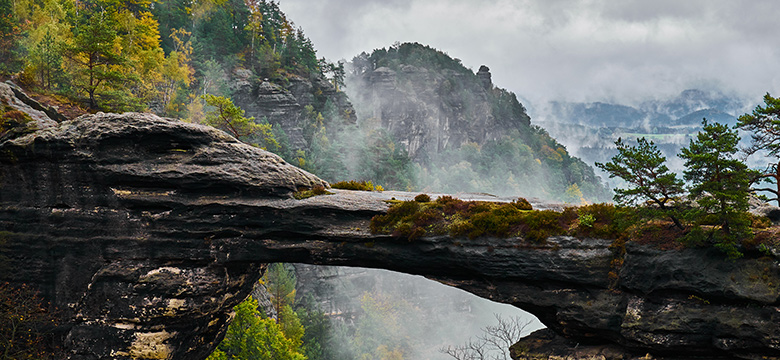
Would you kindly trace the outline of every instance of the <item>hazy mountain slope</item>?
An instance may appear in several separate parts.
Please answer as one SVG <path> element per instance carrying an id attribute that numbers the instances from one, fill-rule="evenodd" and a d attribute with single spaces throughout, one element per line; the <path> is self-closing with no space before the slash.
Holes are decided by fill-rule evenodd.
<path id="1" fill-rule="evenodd" d="M 462 65 L 459 60 L 433 48 L 415 43 L 404 43 L 356 56 L 350 64 L 346 90 L 356 110 L 361 127 L 386 130 L 406 151 L 419 168 L 419 187 L 425 190 L 448 192 L 487 192 L 500 195 L 534 196 L 554 200 L 580 202 L 584 198 L 601 201 L 610 197 L 590 166 L 569 154 L 565 148 L 542 128 L 532 125 L 525 108 L 512 92 L 493 86 L 489 68 L 483 65 L 476 73 Z"/>

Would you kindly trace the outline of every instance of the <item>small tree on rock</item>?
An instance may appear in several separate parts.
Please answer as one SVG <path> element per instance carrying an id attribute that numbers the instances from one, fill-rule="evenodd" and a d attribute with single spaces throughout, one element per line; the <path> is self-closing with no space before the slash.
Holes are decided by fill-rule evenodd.
<path id="1" fill-rule="evenodd" d="M 716 246 L 731 257 L 738 257 L 742 255 L 736 248 L 736 240 L 752 237 L 747 215 L 750 178 L 755 175 L 744 163 L 735 157 L 738 147 L 739 137 L 736 130 L 730 130 L 728 126 L 718 123 L 710 124 L 704 119 L 702 123 L 703 128 L 687 148 L 683 148 L 678 156 L 685 160 L 684 179 L 691 182 L 689 197 L 698 203 L 699 207 L 694 212 L 695 218 L 701 220 L 714 216 L 722 232 L 713 231 L 709 234 Z"/>
<path id="2" fill-rule="evenodd" d="M 272 132 L 272 126 L 269 124 L 259 124 L 255 122 L 253 117 L 248 118 L 244 117 L 244 111 L 239 107 L 233 104 L 231 100 L 221 96 L 207 94 L 200 97 L 205 101 L 207 105 L 212 106 L 213 110 L 207 112 L 204 123 L 227 132 L 239 140 L 246 143 L 256 145 L 266 150 L 273 151 L 278 151 L 279 145 Z"/>
<path id="3" fill-rule="evenodd" d="M 682 229 L 683 227 L 678 218 L 674 215 L 669 203 L 684 192 L 682 180 L 678 179 L 675 173 L 671 172 L 665 164 L 666 159 L 652 141 L 648 141 L 644 138 L 638 138 L 638 146 L 632 146 L 625 143 L 620 138 L 615 142 L 618 152 L 607 164 L 597 163 L 595 165 L 608 173 L 610 178 L 619 177 L 627 183 L 628 187 L 624 189 L 619 188 L 615 189 L 614 201 L 620 205 L 633 205 L 641 201 L 649 201 L 656 206 L 672 220 L 676 227 Z"/>
<path id="4" fill-rule="evenodd" d="M 774 183 L 775 188 L 756 188 L 755 191 L 766 191 L 771 193 L 775 196 L 771 200 L 777 201 L 780 206 L 780 98 L 773 98 L 768 92 L 764 97 L 764 102 L 765 106 L 758 105 L 751 114 L 745 114 L 739 117 L 737 126 L 742 129 L 752 132 L 752 140 L 751 145 L 747 148 L 743 149 L 747 155 L 751 155 L 763 151 L 767 151 L 768 155 L 776 157 L 777 163 L 771 164 L 754 179 L 757 182 L 766 181 L 770 183 Z"/>

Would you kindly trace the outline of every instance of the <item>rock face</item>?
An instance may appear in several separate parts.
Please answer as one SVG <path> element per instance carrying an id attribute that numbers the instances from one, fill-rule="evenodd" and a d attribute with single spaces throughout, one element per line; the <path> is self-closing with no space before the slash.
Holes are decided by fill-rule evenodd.
<path id="1" fill-rule="evenodd" d="M 346 95 L 342 92 L 337 91 L 333 85 L 324 79 L 320 78 L 310 80 L 294 76 L 287 79 L 286 87 L 264 80 L 254 82 L 246 71 L 239 71 L 233 76 L 232 89 L 234 102 L 245 111 L 245 116 L 252 117 L 259 121 L 265 118 L 269 123 L 281 126 L 289 138 L 290 146 L 294 149 L 308 149 L 308 143 L 303 134 L 303 129 L 307 121 L 304 111 L 307 105 L 311 105 L 316 111 L 323 111 L 326 102 L 330 102 L 335 110 L 345 123 L 356 123 L 355 112 Z"/>
<path id="2" fill-rule="evenodd" d="M 281 262 L 370 267 L 423 275 L 496 301 L 516 305 L 536 315 L 549 329 L 575 343 L 613 346 L 627 353 L 661 357 L 673 354 L 678 358 L 780 358 L 780 267 L 777 256 L 752 256 L 728 262 L 715 250 L 664 251 L 629 243 L 617 279 L 610 278 L 614 256 L 610 241 L 556 237 L 539 246 L 519 239 L 456 239 L 445 236 L 425 238 L 411 242 L 368 232 L 369 218 L 388 209 L 384 200 L 399 193 L 333 191 L 337 193 L 297 201 L 290 195 L 298 189 L 324 183 L 315 177 L 282 161 L 278 156 L 237 142 L 220 131 L 145 114 L 99 114 L 82 117 L 0 144 L 0 226 L 12 272 L 0 274 L 0 281 L 32 283 L 60 310 L 65 322 L 58 332 L 71 359 L 205 359 L 223 335 L 233 306 L 249 295 L 266 262 Z"/>
<path id="3" fill-rule="evenodd" d="M 388 130 L 406 149 L 414 162 L 426 162 L 425 154 L 437 154 L 449 149 L 458 149 L 467 142 L 483 143 L 500 138 L 513 130 L 525 132 L 530 123 L 530 118 L 513 94 L 499 101 L 494 94 L 489 69 L 484 65 L 476 75 L 468 70 L 462 72 L 451 69 L 430 70 L 426 68 L 406 64 L 395 70 L 384 66 L 368 70 L 359 75 L 348 78 L 347 92 L 355 104 L 360 104 L 358 111 L 366 112 L 362 118 L 378 122 L 378 126 Z M 500 101 L 510 101 L 511 112 L 495 117 L 494 106 Z"/>
<path id="4" fill-rule="evenodd" d="M 41 129 L 57 125 L 57 121 L 62 121 L 67 120 L 53 109 L 42 105 L 36 101 L 28 97 L 24 92 L 11 82 L 0 83 L 0 104 L 9 106 L 14 109 L 27 114 L 35 121 L 28 125 L 37 129 Z"/>

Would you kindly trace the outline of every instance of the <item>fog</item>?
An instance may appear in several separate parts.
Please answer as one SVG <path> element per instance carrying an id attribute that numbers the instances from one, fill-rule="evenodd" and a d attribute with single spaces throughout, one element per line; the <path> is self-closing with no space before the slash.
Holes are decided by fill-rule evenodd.
<path id="1" fill-rule="evenodd" d="M 481 335 L 484 327 L 497 325 L 496 314 L 504 319 L 518 319 L 520 323 L 525 325 L 523 336 L 544 326 L 532 315 L 511 305 L 496 303 L 461 290 L 418 276 L 377 269 L 354 268 L 295 264 L 296 273 L 298 280 L 297 295 L 300 299 L 311 295 L 318 300 L 320 309 L 324 312 L 331 325 L 331 337 L 329 344 L 340 348 L 335 352 L 345 359 L 362 356 L 382 345 L 390 351 L 396 350 L 403 354 L 405 359 L 419 359 L 444 360 L 453 358 L 441 352 L 443 348 L 461 346 Z"/>
<path id="2" fill-rule="evenodd" d="M 332 60 L 349 59 L 361 52 L 388 46 L 395 42 L 415 41 L 435 47 L 461 59 L 466 66 L 476 70 L 483 63 L 491 68 L 495 85 L 514 92 L 523 98 L 533 118 L 535 108 L 551 100 L 582 101 L 604 101 L 633 104 L 653 98 L 671 96 L 689 88 L 715 88 L 730 92 L 742 98 L 757 99 L 766 92 L 776 93 L 780 87 L 780 52 L 780 39 L 775 35 L 776 15 L 780 10 L 780 3 L 769 0 L 738 2 L 726 0 L 654 1 L 501 0 L 497 1 L 449 0 L 323 0 L 315 2 L 303 0 L 280 0 L 280 6 L 307 34 L 317 46 L 319 55 Z"/>

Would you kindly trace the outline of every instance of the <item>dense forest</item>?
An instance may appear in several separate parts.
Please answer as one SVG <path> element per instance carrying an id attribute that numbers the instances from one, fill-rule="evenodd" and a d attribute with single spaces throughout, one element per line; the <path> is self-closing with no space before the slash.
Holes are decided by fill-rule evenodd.
<path id="1" fill-rule="evenodd" d="M 17 81 L 23 85 L 54 95 L 62 96 L 62 101 L 78 102 L 92 110 L 114 111 L 145 110 L 172 117 L 191 118 L 198 112 L 197 94 L 228 95 L 225 80 L 226 73 L 238 67 L 249 68 L 258 76 L 280 79 L 293 75 L 310 76 L 321 74 L 323 64 L 317 59 L 311 41 L 285 17 L 275 2 L 211 1 L 199 2 L 181 1 L 76 1 L 68 0 L 10 1 L 2 0 L 0 4 L 2 40 L 0 68 L 2 75 L 18 74 Z"/>

